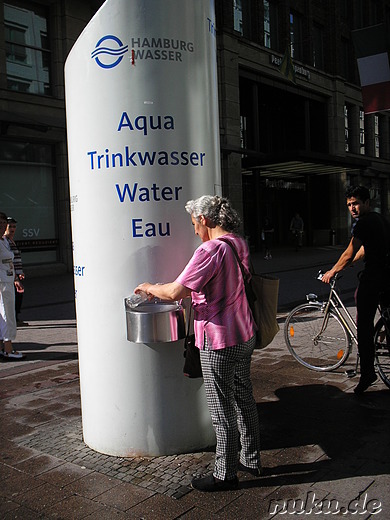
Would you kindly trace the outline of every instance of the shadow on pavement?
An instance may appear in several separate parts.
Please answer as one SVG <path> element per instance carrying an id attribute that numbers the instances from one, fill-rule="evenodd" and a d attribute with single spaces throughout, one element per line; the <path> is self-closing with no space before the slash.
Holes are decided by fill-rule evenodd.
<path id="1" fill-rule="evenodd" d="M 282 486 L 316 482 L 346 479 L 351 477 L 380 475 L 390 472 L 390 436 L 384 444 L 384 431 L 389 431 L 390 421 L 388 411 L 390 394 L 387 390 L 370 392 L 358 397 L 354 394 L 342 392 L 339 388 L 331 385 L 306 385 L 302 386 L 280 388 L 274 392 L 280 401 L 257 404 L 262 435 L 262 452 L 271 451 L 272 455 L 265 460 L 264 477 L 259 480 L 251 480 L 242 483 L 242 487 Z M 293 448 L 295 452 L 294 461 L 283 460 L 283 450 Z M 321 448 L 317 453 L 317 460 L 309 461 L 305 460 L 311 455 L 307 448 L 316 446 Z M 296 450 L 301 450 L 301 457 L 297 454 Z M 303 462 L 297 463 L 297 459 Z"/>

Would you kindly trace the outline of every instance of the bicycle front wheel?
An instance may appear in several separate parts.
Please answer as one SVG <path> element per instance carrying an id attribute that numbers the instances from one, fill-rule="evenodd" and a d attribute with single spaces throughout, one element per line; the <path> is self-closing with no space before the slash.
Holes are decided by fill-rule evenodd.
<path id="1" fill-rule="evenodd" d="M 287 346 L 290 352 L 297 361 L 307 368 L 318 371 L 330 371 L 335 369 L 342 365 L 346 360 L 349 354 L 350 348 L 350 339 L 349 335 L 337 316 L 333 311 L 329 311 L 326 316 L 320 303 L 307 303 L 299 306 L 292 310 L 286 319 L 284 333 Z"/>
<path id="2" fill-rule="evenodd" d="M 384 318 L 380 318 L 375 326 L 374 337 L 376 363 L 380 377 L 387 386 L 390 387 L 390 352 L 389 348 L 390 342 L 390 331 L 388 326 Z"/>

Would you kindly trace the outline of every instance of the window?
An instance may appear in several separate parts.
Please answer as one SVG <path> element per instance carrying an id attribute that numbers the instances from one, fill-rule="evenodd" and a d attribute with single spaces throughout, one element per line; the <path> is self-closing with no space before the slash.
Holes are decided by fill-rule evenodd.
<path id="1" fill-rule="evenodd" d="M 324 70 L 324 59 L 323 38 L 323 33 L 324 31 L 322 26 L 315 24 L 313 27 L 313 66 L 319 69 Z"/>
<path id="2" fill-rule="evenodd" d="M 350 137 L 349 118 L 349 109 L 347 105 L 345 105 L 344 108 L 344 116 L 345 136 L 345 150 L 346 152 L 350 151 Z"/>
<path id="3" fill-rule="evenodd" d="M 4 14 L 7 84 L 8 89 L 23 92 L 46 95 L 51 95 L 50 78 L 50 67 L 51 55 L 49 47 L 47 15 L 43 8 L 38 6 L 32 7 L 28 4 L 28 9 L 17 7 L 10 4 L 4 4 Z"/>
<path id="4" fill-rule="evenodd" d="M 380 156 L 380 134 L 379 121 L 379 117 L 378 115 L 374 115 L 374 132 L 375 148 L 374 153 L 375 157 L 379 158 Z"/>
<path id="5" fill-rule="evenodd" d="M 339 4 L 340 14 L 342 22 L 347 22 L 350 15 L 350 13 L 349 0 L 339 0 Z"/>
<path id="6" fill-rule="evenodd" d="M 367 20 L 365 20 L 364 11 L 364 4 L 366 0 L 355 0 L 353 3 L 353 21 L 354 29 L 358 29 L 363 27 L 367 24 Z"/>
<path id="7" fill-rule="evenodd" d="M 342 37 L 341 41 L 341 45 L 339 50 L 340 54 L 340 75 L 344 77 L 347 81 L 351 81 L 350 56 L 350 42 Z"/>
<path id="8" fill-rule="evenodd" d="M 240 117 L 240 145 L 243 149 L 247 147 L 247 117 L 242 115 Z"/>
<path id="9" fill-rule="evenodd" d="M 271 48 L 271 29 L 270 10 L 270 4 L 269 0 L 264 0 L 264 46 L 268 48 Z"/>
<path id="10" fill-rule="evenodd" d="M 240 34 L 246 38 L 251 39 L 253 32 L 252 24 L 252 20 L 253 14 L 251 8 L 251 0 L 233 0 L 234 20 L 234 30 L 238 31 Z"/>
<path id="11" fill-rule="evenodd" d="M 16 219 L 18 223 L 15 239 L 20 246 L 23 257 L 23 263 L 27 265 L 53 262 L 57 261 L 57 252 L 58 242 L 56 230 L 56 215 L 54 201 L 54 172 L 52 148 L 49 144 L 39 144 L 21 141 L 0 140 L 0 195 L 2 211 Z"/>
<path id="12" fill-rule="evenodd" d="M 242 4 L 242 0 L 234 0 L 233 4 L 234 12 L 234 30 L 238 31 L 242 36 L 243 33 L 243 21 Z"/>
<path id="13" fill-rule="evenodd" d="M 359 111 L 359 151 L 361 155 L 365 155 L 365 121 L 364 112 L 361 108 Z"/>
<path id="14" fill-rule="evenodd" d="M 264 46 L 268 48 L 278 50 L 278 37 L 277 30 L 278 26 L 277 19 L 277 9 L 275 3 L 269 0 L 263 0 L 264 16 Z"/>
<path id="15" fill-rule="evenodd" d="M 291 53 L 291 57 L 298 60 L 302 61 L 303 57 L 303 40 L 302 17 L 296 13 L 290 12 L 290 31 Z"/>

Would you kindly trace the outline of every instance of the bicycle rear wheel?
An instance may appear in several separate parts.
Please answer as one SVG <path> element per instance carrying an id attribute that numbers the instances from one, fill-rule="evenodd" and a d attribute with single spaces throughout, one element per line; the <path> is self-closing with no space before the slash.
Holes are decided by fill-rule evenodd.
<path id="1" fill-rule="evenodd" d="M 390 352 L 389 348 L 390 342 L 390 333 L 389 326 L 386 321 L 382 316 L 378 321 L 375 326 L 374 337 L 376 364 L 380 376 L 384 383 L 390 388 Z"/>
<path id="2" fill-rule="evenodd" d="M 287 346 L 290 352 L 297 361 L 307 368 L 318 371 L 330 371 L 335 369 L 342 365 L 346 360 L 349 354 L 350 348 L 350 339 L 349 335 L 337 316 L 332 310 L 328 312 L 326 326 L 320 335 L 324 322 L 325 314 L 320 303 L 307 303 L 299 306 L 292 310 L 286 319 L 284 333 Z"/>

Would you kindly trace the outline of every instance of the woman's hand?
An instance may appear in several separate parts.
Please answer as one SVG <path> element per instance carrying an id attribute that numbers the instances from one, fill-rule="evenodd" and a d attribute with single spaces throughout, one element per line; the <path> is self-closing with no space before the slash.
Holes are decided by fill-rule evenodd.
<path id="1" fill-rule="evenodd" d="M 176 301 L 186 297 L 191 294 L 191 290 L 187 288 L 176 282 L 174 282 L 163 284 L 152 284 L 145 282 L 137 286 L 134 290 L 135 293 L 138 293 L 142 291 L 147 294 L 149 299 L 156 297 L 163 300 Z"/>
<path id="2" fill-rule="evenodd" d="M 134 293 L 137 294 L 141 292 L 144 292 L 147 296 L 150 301 L 154 296 L 150 291 L 152 284 L 146 282 L 139 285 L 134 289 Z"/>
<path id="3" fill-rule="evenodd" d="M 22 293 L 24 292 L 24 288 L 20 281 L 17 279 L 15 279 L 14 283 L 17 291 L 18 293 Z"/>

